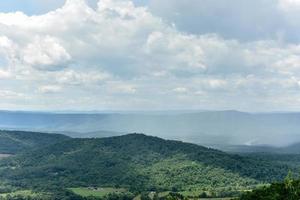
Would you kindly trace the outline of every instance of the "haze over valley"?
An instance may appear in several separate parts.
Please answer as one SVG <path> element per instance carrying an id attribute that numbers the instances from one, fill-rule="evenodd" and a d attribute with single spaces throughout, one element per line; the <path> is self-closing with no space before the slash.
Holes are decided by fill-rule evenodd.
<path id="1" fill-rule="evenodd" d="M 10 112 L 2 111 L 0 114 L 0 128 L 5 129 L 65 133 L 64 134 L 74 137 L 104 137 L 122 135 L 129 133 L 143 133 L 168 139 L 175 139 L 209 146 L 214 145 L 259 145 L 284 146 L 300 142 L 300 136 L 299 132 L 300 128 L 300 113 L 249 113 L 234 111 L 183 111 L 171 112 L 163 111 L 155 113 L 147 112 L 129 112 L 93 113 L 73 113 L 69 114 L 40 112 Z"/>

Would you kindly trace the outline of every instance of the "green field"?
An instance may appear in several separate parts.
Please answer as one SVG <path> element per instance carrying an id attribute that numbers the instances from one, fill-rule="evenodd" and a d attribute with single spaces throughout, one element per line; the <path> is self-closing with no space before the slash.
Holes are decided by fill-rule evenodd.
<path id="1" fill-rule="evenodd" d="M 101 188 L 70 188 L 71 191 L 78 195 L 85 197 L 91 196 L 98 197 L 103 197 L 109 194 L 114 193 L 119 193 L 126 192 L 126 190 L 121 188 L 120 189 L 112 188 L 106 187 L 108 188 L 103 188 L 99 187 Z"/>

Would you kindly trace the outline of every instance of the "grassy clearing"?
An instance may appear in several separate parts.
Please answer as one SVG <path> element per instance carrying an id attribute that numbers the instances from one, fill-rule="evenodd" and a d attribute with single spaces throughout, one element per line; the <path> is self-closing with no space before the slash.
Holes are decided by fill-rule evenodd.
<path id="1" fill-rule="evenodd" d="M 101 188 L 69 188 L 71 191 L 78 195 L 85 197 L 91 196 L 98 197 L 103 197 L 109 194 L 114 193 L 119 193 L 126 192 L 126 190 L 121 188 L 120 189 L 112 188 L 103 188 L 99 187 Z"/>
<path id="2" fill-rule="evenodd" d="M 4 197 L 4 198 L 8 196 L 8 195 L 12 196 L 16 196 L 20 195 L 18 196 L 29 197 L 36 197 L 37 195 L 38 194 L 34 193 L 30 190 L 20 190 L 22 191 L 18 191 L 10 193 L 4 193 L 0 194 L 0 197 Z"/>
<path id="3" fill-rule="evenodd" d="M 171 192 L 169 191 L 164 191 L 166 192 L 162 192 L 158 193 L 159 198 L 160 197 L 164 197 L 166 196 Z"/>
<path id="4" fill-rule="evenodd" d="M 9 154 L 1 154 L 0 152 L 0 159 L 8 158 L 9 157 L 13 155 Z"/>

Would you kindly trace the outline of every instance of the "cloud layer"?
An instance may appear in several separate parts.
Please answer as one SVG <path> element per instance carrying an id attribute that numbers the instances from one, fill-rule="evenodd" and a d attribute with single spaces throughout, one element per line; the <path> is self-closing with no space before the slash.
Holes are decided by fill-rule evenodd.
<path id="1" fill-rule="evenodd" d="M 300 3 L 296 0 L 282 0 L 274 1 L 268 0 L 254 1 L 245 7 L 261 4 L 257 12 L 260 17 L 278 16 L 278 24 L 273 24 L 271 20 L 260 21 L 251 14 L 243 11 L 243 7 L 232 7 L 223 5 L 215 1 L 198 1 L 190 0 L 179 3 L 171 0 L 161 1 L 151 0 L 146 7 L 136 6 L 133 2 L 125 0 L 100 0 L 96 8 L 92 8 L 83 0 L 68 0 L 62 7 L 42 15 L 29 16 L 21 12 L 7 13 L 0 13 L 0 108 L 13 109 L 97 110 L 110 109 L 122 110 L 141 109 L 235 109 L 252 111 L 271 110 L 296 110 L 300 108 L 300 46 L 295 29 L 298 25 Z M 169 8 L 164 15 L 160 12 L 168 3 Z M 242 18 L 239 19 L 229 15 L 233 13 Z M 191 23 L 190 17 L 194 19 L 195 23 Z M 193 13 L 193 6 L 198 12 Z M 234 0 L 226 2 L 234 4 Z M 217 21 L 224 17 L 224 21 Z M 254 22 L 258 23 L 255 27 Z"/>

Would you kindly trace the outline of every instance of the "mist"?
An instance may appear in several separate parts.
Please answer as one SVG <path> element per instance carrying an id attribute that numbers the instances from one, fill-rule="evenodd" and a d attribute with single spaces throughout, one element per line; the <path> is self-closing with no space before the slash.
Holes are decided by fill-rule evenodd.
<path id="1" fill-rule="evenodd" d="M 292 144 L 300 141 L 300 136 L 299 132 L 300 128 L 300 113 L 249 113 L 234 111 L 206 111 L 190 112 L 186 111 L 170 112 L 133 112 L 111 113 L 48 113 L 26 112 L 3 112 L 0 112 L 0 127 L 3 129 L 37 131 L 63 133 L 72 137 L 106 137 L 126 134 L 129 133 L 143 133 L 149 135 L 158 136 L 167 139 L 172 139 L 185 141 L 203 145 L 216 145 L 220 144 L 225 145 L 261 145 L 284 146 Z"/>

